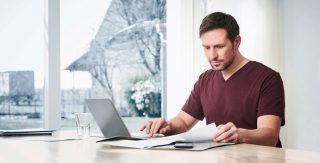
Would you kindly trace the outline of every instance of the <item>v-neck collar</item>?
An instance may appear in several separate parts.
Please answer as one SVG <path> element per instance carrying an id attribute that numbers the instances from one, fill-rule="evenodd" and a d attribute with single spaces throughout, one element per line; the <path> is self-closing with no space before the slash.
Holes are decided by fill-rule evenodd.
<path id="1" fill-rule="evenodd" d="M 246 68 L 244 67 L 246 67 L 253 61 L 249 61 L 238 70 L 234 73 L 226 80 L 225 80 L 221 71 L 219 71 L 220 76 L 222 81 L 225 83 L 230 82 L 232 80 Z"/>

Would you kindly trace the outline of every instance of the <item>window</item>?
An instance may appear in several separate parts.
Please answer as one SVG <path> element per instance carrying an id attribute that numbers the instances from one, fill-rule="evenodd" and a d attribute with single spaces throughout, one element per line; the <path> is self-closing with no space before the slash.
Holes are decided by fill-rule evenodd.
<path id="1" fill-rule="evenodd" d="M 2 2 L 0 6 L 0 48 L 1 52 L 0 61 L 0 129 L 18 129 L 43 127 L 43 105 L 44 93 L 43 89 L 44 83 L 44 28 L 43 22 L 44 14 L 44 2 L 38 0 L 22 1 L 14 0 L 10 1 Z"/>
<path id="2" fill-rule="evenodd" d="M 74 2 L 62 1 L 39 1 L 33 0 L 26 3 L 15 0 L 1 4 L 0 27 L 0 35 L 1 50 L 5 55 L 0 56 L 0 129 L 14 129 L 40 127 L 56 128 L 60 124 L 58 116 L 62 118 L 62 127 L 66 128 L 76 126 L 73 118 L 75 112 L 88 112 L 84 102 L 84 98 L 111 98 L 131 129 L 137 124 L 141 124 L 140 120 L 145 121 L 145 117 L 153 118 L 163 116 L 163 110 L 165 83 L 163 82 L 165 77 L 166 37 L 166 0 L 137 0 L 133 1 L 119 0 L 101 0 L 93 2 L 86 0 L 79 0 L 75 6 Z M 60 73 L 56 70 L 60 64 Z M 57 105 L 60 98 L 60 110 Z M 61 84 L 51 84 L 58 83 L 61 78 Z M 60 89 L 60 96 L 56 91 Z"/>
<path id="3" fill-rule="evenodd" d="M 83 99 L 90 98 L 108 98 L 112 99 L 121 116 L 123 117 L 130 130 L 136 130 L 147 117 L 151 118 L 160 117 L 163 113 L 163 104 L 164 77 L 165 73 L 163 70 L 166 52 L 166 0 L 136 0 L 132 1 L 120 0 L 102 0 L 93 2 L 88 0 L 80 0 L 75 7 L 74 2 L 65 1 L 61 1 L 61 76 L 61 109 L 62 127 L 66 128 L 75 126 L 74 115 L 75 112 L 88 112 Z"/>

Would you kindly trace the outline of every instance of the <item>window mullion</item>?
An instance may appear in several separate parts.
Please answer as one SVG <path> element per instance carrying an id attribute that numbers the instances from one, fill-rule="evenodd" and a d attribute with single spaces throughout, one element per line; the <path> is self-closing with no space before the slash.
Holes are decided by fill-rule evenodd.
<path id="1" fill-rule="evenodd" d="M 60 0 L 45 0 L 45 14 L 44 21 L 45 35 L 44 33 L 45 41 L 45 80 L 44 89 L 45 93 L 44 106 L 44 127 L 48 129 L 60 129 Z"/>

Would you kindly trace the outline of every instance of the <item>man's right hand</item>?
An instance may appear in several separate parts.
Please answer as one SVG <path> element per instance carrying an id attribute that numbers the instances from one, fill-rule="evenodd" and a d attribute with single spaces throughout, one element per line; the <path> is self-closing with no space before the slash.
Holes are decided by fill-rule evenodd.
<path id="1" fill-rule="evenodd" d="M 146 130 L 146 132 L 151 138 L 154 134 L 158 133 L 162 134 L 167 135 L 171 132 L 172 128 L 170 124 L 164 119 L 162 118 L 160 118 L 156 119 L 152 121 L 150 121 L 141 127 L 140 131 Z"/>

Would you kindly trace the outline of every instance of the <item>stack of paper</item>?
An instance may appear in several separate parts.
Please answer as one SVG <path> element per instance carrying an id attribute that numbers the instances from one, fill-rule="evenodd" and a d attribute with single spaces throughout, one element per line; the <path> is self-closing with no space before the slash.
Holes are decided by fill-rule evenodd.
<path id="1" fill-rule="evenodd" d="M 151 148 L 164 146 L 171 145 L 177 142 L 192 142 L 196 145 L 201 145 L 205 144 L 205 146 L 202 146 L 201 150 L 208 149 L 214 147 L 233 144 L 235 143 L 214 143 L 212 139 L 213 133 L 214 133 L 218 130 L 217 129 L 214 123 L 211 124 L 204 127 L 187 132 L 171 136 L 164 137 L 158 138 L 152 138 L 145 140 L 116 140 L 106 141 L 100 142 L 103 144 L 115 146 L 134 148 Z M 197 148 L 193 149 L 196 150 Z"/>

